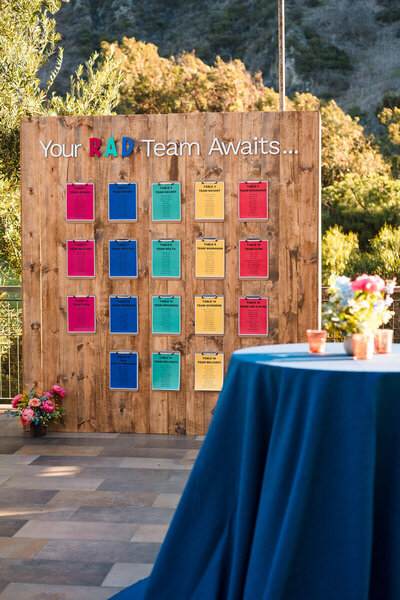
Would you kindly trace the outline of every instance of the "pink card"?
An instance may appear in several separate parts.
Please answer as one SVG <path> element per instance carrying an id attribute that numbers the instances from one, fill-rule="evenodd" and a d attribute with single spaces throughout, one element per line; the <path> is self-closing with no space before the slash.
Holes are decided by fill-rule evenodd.
<path id="1" fill-rule="evenodd" d="M 268 278 L 269 274 L 268 245 L 268 241 L 257 238 L 248 238 L 245 240 L 239 240 L 239 278 Z"/>
<path id="2" fill-rule="evenodd" d="M 95 277 L 95 244 L 94 240 L 67 240 L 67 277 L 78 278 L 91 278 Z"/>
<path id="3" fill-rule="evenodd" d="M 95 306 L 95 296 L 67 296 L 67 321 L 68 333 L 95 333 L 96 329 Z"/>
<path id="4" fill-rule="evenodd" d="M 256 296 L 239 297 L 239 336 L 264 336 L 268 335 L 268 299 Z"/>
<path id="5" fill-rule="evenodd" d="M 78 222 L 82 221 L 86 222 L 90 222 L 94 221 L 94 183 L 67 183 L 66 192 L 66 221 Z"/>

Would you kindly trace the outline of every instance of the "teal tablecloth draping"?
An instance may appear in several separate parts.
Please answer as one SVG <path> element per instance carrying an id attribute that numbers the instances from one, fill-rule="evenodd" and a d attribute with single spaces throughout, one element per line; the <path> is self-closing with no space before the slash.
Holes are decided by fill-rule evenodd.
<path id="1" fill-rule="evenodd" d="M 124 600 L 400 600 L 400 347 L 395 345 L 393 354 L 376 356 L 371 361 L 355 361 L 344 354 L 340 344 L 329 344 L 325 356 L 309 355 L 305 344 L 257 347 L 238 351 L 233 354 L 211 425 L 150 577 L 119 593 L 115 599 Z"/>

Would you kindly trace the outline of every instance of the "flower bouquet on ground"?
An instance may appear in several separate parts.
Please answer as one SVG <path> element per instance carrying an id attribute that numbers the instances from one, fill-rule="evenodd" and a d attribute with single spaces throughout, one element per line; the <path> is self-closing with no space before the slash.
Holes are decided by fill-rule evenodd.
<path id="1" fill-rule="evenodd" d="M 47 425 L 51 422 L 58 422 L 65 415 L 65 411 L 58 403 L 64 398 L 66 393 L 64 389 L 58 385 L 54 385 L 49 392 L 42 392 L 34 388 L 14 397 L 11 402 L 12 409 L 7 411 L 8 416 L 18 417 L 23 427 L 29 425 L 34 435 L 36 430 L 40 436 L 46 432 Z"/>
<path id="2" fill-rule="evenodd" d="M 371 276 L 364 274 L 352 281 L 348 278 L 343 276 L 335 279 L 329 286 L 330 296 L 324 307 L 322 318 L 323 325 L 329 334 L 345 338 L 350 337 L 354 334 L 365 334 L 373 336 L 376 330 L 383 325 L 388 323 L 394 314 L 390 307 L 393 301 L 391 297 L 394 291 L 395 280 L 386 282 L 377 275 Z"/>

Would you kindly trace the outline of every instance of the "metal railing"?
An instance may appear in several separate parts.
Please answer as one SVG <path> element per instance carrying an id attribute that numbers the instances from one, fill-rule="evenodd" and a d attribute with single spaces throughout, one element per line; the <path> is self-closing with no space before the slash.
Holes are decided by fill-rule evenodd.
<path id="1" fill-rule="evenodd" d="M 21 392 L 22 388 L 22 308 L 21 287 L 17 286 L 0 287 L 0 359 L 1 363 L 0 367 L 0 404 L 8 403 L 12 397 Z M 395 314 L 386 327 L 394 329 L 394 341 L 400 344 L 400 286 L 395 288 L 393 296 L 394 301 L 392 307 Z M 327 287 L 322 287 L 322 305 L 328 300 L 329 292 Z"/>
<path id="2" fill-rule="evenodd" d="M 12 397 L 21 392 L 22 386 L 22 309 L 21 286 L 9 286 L 7 287 L 0 287 L 0 403 L 8 403 Z"/>

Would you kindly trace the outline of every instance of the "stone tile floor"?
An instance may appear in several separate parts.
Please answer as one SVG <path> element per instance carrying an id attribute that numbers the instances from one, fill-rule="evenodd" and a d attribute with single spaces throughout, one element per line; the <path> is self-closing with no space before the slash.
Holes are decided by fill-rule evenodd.
<path id="1" fill-rule="evenodd" d="M 15 420 L 0 414 L 0 600 L 107 600 L 117 592 L 149 574 L 167 530 L 203 440 L 202 436 L 167 436 L 161 435 L 48 433 L 44 438 L 31 438 Z"/>

